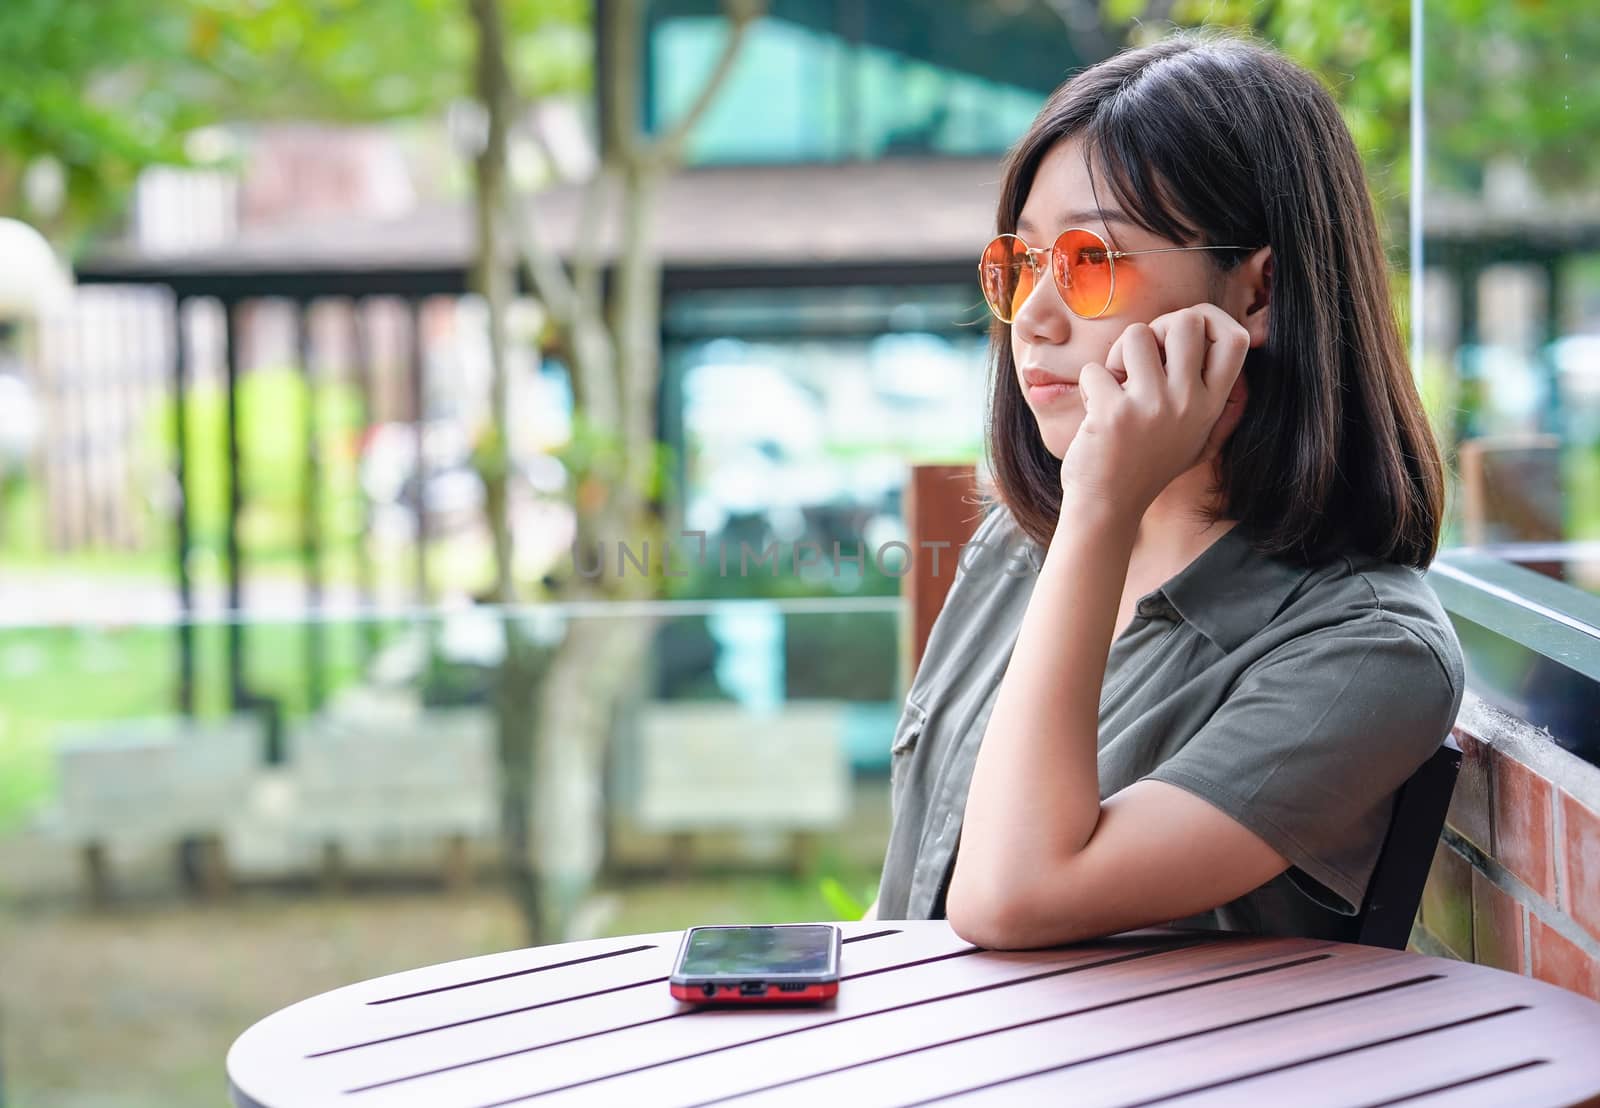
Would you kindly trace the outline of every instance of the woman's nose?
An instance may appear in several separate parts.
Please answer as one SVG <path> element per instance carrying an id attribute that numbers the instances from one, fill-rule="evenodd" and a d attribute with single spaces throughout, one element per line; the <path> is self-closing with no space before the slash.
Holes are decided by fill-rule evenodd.
<path id="1" fill-rule="evenodd" d="M 1066 342 L 1070 334 L 1071 324 L 1070 315 L 1046 266 L 1014 318 L 1012 326 L 1017 336 L 1030 343 L 1043 343 L 1060 344 Z"/>

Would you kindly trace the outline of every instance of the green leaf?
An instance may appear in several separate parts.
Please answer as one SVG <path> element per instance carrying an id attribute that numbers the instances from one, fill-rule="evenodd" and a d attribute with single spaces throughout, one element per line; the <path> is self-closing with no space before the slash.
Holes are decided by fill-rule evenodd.
<path id="1" fill-rule="evenodd" d="M 822 878 L 819 884 L 819 891 L 835 917 L 840 920 L 860 920 L 865 913 L 867 907 L 851 895 L 837 879 L 830 876 Z"/>

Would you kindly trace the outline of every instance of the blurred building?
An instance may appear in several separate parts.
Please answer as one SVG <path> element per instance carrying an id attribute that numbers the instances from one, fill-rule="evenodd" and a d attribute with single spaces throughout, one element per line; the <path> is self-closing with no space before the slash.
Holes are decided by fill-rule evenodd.
<path id="1" fill-rule="evenodd" d="M 1095 28 L 1074 27 L 1067 5 L 818 0 L 777 0 L 752 29 L 728 82 L 689 139 L 687 168 L 666 182 L 656 212 L 656 238 L 664 260 L 662 439 L 678 450 L 680 506 L 687 525 L 787 540 L 849 534 L 894 537 L 906 461 L 916 455 L 973 459 L 979 452 L 987 316 L 973 278 L 976 253 L 991 232 L 1001 153 L 1023 132 L 1050 89 L 1108 44 Z M 435 160 L 403 158 L 394 134 L 295 126 L 258 131 L 243 179 L 197 194 L 195 182 L 163 173 L 141 191 L 140 233 L 82 267 L 87 281 L 165 285 L 180 299 L 227 303 L 234 333 L 197 342 L 188 370 L 192 381 L 220 374 L 233 344 L 240 367 L 293 361 L 301 323 L 267 303 L 398 298 L 418 319 L 427 298 L 456 298 L 466 293 L 471 221 L 462 182 L 414 180 L 450 153 L 433 135 Z M 717 3 L 665 1 L 647 6 L 641 109 L 647 129 L 666 126 L 691 102 L 727 34 Z M 452 353 L 410 357 L 404 312 L 372 338 L 375 365 L 367 380 L 373 420 L 452 414 L 438 385 L 406 381 L 414 364 L 460 362 Z M 583 185 L 559 184 L 538 193 L 530 204 L 542 235 L 570 251 Z M 462 333 L 439 306 L 432 332 L 442 342 Z M 728 418 L 727 381 L 739 382 L 738 419 Z M 220 326 L 221 314 L 202 309 L 198 326 Z"/>
<path id="2" fill-rule="evenodd" d="M 766 533 L 782 540 L 893 537 L 907 458 L 977 458 L 989 317 L 973 281 L 976 253 L 992 230 L 1001 154 L 1024 132 L 1046 95 L 1071 71 L 1110 47 L 1064 19 L 1065 5 L 779 0 L 752 30 L 724 89 L 690 137 L 681 212 L 663 210 L 663 233 L 718 245 L 719 260 L 669 273 L 663 337 L 666 441 L 694 445 L 682 474 L 687 526 L 713 532 L 763 513 Z M 713 0 L 662 0 L 649 6 L 643 111 L 646 127 L 659 131 L 686 110 L 727 33 Z M 743 382 L 738 418 L 726 411 L 734 381 Z"/>

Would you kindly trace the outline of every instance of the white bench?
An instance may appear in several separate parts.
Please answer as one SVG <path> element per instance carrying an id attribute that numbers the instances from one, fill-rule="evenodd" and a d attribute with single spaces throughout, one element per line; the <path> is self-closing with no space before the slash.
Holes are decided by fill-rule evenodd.
<path id="1" fill-rule="evenodd" d="M 54 747 L 59 789 L 59 804 L 44 825 L 49 831 L 82 849 L 91 895 L 101 901 L 110 894 L 109 852 L 112 846 L 144 846 L 195 841 L 201 849 L 200 880 L 212 892 L 227 880 L 222 846 L 230 820 L 247 805 L 265 739 L 263 725 L 257 716 L 240 715 L 220 720 L 161 717 L 72 726 L 57 736 Z"/>
<path id="2" fill-rule="evenodd" d="M 779 832 L 792 836 L 797 866 L 802 863 L 814 833 L 842 826 L 849 816 L 851 800 L 849 758 L 843 739 L 846 710 L 844 701 L 805 701 L 786 704 L 771 712 L 754 712 L 737 704 L 720 702 L 650 702 L 642 707 L 631 759 L 618 759 L 619 792 L 626 798 L 628 817 L 639 830 L 674 835 L 673 864 L 681 869 L 693 833 L 707 831 Z"/>
<path id="3" fill-rule="evenodd" d="M 463 880 L 464 853 L 469 840 L 493 838 L 498 824 L 498 792 L 494 718 L 486 708 L 423 709 L 395 706 L 369 714 L 362 707 L 319 715 L 290 726 L 287 740 L 290 795 L 285 828 L 300 846 L 321 850 L 327 877 L 337 880 L 346 859 L 386 863 L 444 843 L 448 877 Z"/>

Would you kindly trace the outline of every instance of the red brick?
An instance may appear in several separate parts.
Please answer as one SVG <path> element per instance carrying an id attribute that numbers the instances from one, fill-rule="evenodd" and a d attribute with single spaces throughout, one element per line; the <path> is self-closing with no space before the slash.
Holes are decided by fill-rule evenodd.
<path id="1" fill-rule="evenodd" d="M 1491 792 L 1490 780 L 1492 748 L 1458 727 L 1453 733 L 1462 751 L 1462 759 L 1446 818 L 1447 824 L 1487 855 L 1493 855 Z"/>
<path id="2" fill-rule="evenodd" d="M 1513 874 L 1536 893 L 1553 903 L 1555 882 L 1552 793 L 1551 784 L 1530 769 L 1496 749 L 1493 755 L 1492 807 L 1495 857 Z"/>
<path id="3" fill-rule="evenodd" d="M 1522 905 L 1495 885 L 1477 869 L 1471 872 L 1471 889 L 1473 913 L 1473 960 L 1477 963 L 1521 974 L 1524 964 L 1523 933 L 1523 915 L 1526 910 Z"/>
<path id="4" fill-rule="evenodd" d="M 1592 935 L 1600 940 L 1600 813 L 1589 808 L 1564 791 L 1560 791 L 1559 796 L 1564 824 L 1562 886 L 1562 908 Z"/>
<path id="5" fill-rule="evenodd" d="M 1421 908 L 1423 923 L 1428 932 L 1461 960 L 1471 960 L 1473 954 L 1471 865 L 1465 858 L 1442 841 L 1436 847 L 1434 859 L 1424 886 Z"/>
<path id="6" fill-rule="evenodd" d="M 1600 1001 L 1600 962 L 1552 929 L 1535 915 L 1530 920 L 1530 936 L 1532 960 L 1532 976 Z"/>

